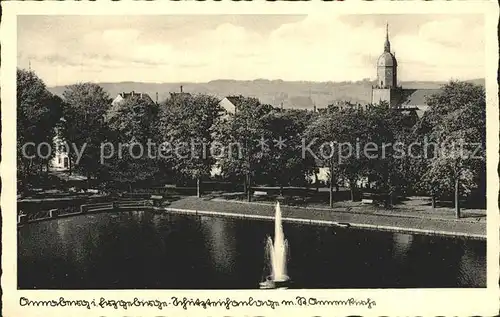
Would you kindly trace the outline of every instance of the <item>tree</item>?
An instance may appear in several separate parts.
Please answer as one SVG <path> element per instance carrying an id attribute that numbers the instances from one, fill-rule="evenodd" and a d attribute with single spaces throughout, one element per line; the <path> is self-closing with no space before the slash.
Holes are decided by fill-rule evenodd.
<path id="1" fill-rule="evenodd" d="M 339 116 L 337 120 L 341 122 L 337 125 L 338 145 L 338 151 L 337 155 L 339 158 L 338 163 L 339 177 L 348 181 L 352 201 L 356 201 L 356 194 L 358 190 L 357 185 L 359 178 L 366 175 L 367 167 L 367 159 L 363 152 L 358 153 L 356 148 L 364 149 L 365 144 L 370 140 L 366 138 L 369 134 L 365 110 L 351 108 L 338 112 Z"/>
<path id="2" fill-rule="evenodd" d="M 152 178 L 158 173 L 157 154 L 158 134 L 156 125 L 158 113 L 158 107 L 151 100 L 141 98 L 138 96 L 132 96 L 116 105 L 114 111 L 109 117 L 110 136 L 113 146 L 108 149 L 117 153 L 105 153 L 106 157 L 111 156 L 111 160 L 107 161 L 107 171 L 113 180 L 122 182 L 135 183 L 141 181 L 145 181 Z"/>
<path id="3" fill-rule="evenodd" d="M 209 176 L 216 160 L 209 154 L 214 138 L 214 126 L 222 114 L 222 110 L 219 104 L 219 100 L 213 96 L 200 94 L 198 95 L 182 94 L 173 96 L 165 101 L 160 114 L 159 132 L 165 137 L 165 150 L 162 156 L 164 160 L 171 162 L 173 166 L 173 170 L 191 179 L 196 180 L 197 186 L 197 195 L 200 197 L 202 193 L 201 185 L 202 179 Z"/>
<path id="4" fill-rule="evenodd" d="M 375 153 L 365 153 L 366 169 L 369 179 L 378 183 L 379 190 L 383 191 L 386 196 L 385 202 L 386 208 L 394 204 L 393 199 L 396 194 L 401 194 L 406 191 L 407 183 L 406 179 L 408 164 L 408 157 L 403 152 L 409 141 L 412 129 L 415 123 L 415 118 L 408 114 L 404 114 L 398 109 L 390 108 L 388 104 L 383 104 L 369 107 L 364 116 L 366 121 L 366 129 L 362 138 L 366 144 L 371 143 L 376 147 Z"/>
<path id="5" fill-rule="evenodd" d="M 252 193 L 251 188 L 253 181 L 253 177 L 259 174 L 263 171 L 263 164 L 269 156 L 269 149 L 259 143 L 261 138 L 265 140 L 270 131 L 265 129 L 264 118 L 273 110 L 272 106 L 260 103 L 259 99 L 239 96 L 235 114 L 229 114 L 217 125 L 216 134 L 217 140 L 224 144 L 234 145 L 233 149 L 230 153 L 219 160 L 218 163 L 224 176 L 240 179 L 243 178 L 244 187 L 247 195 L 247 200 L 250 201 Z M 238 151 L 234 150 L 238 147 Z"/>
<path id="6" fill-rule="evenodd" d="M 329 112 L 320 116 L 310 124 L 305 132 L 306 150 L 308 145 L 312 145 L 310 147 L 315 164 L 315 166 L 329 166 L 329 180 L 330 178 L 329 187 L 330 187 L 329 194 L 329 204 L 332 209 L 333 207 L 333 194 L 334 178 L 339 175 L 338 165 L 338 161 L 333 152 L 329 155 L 326 156 L 321 154 L 319 150 L 323 144 L 328 144 L 333 141 L 329 138 L 335 138 L 336 129 L 331 123 L 335 123 L 335 119 Z M 305 155 L 311 154 L 306 152 Z"/>
<path id="7" fill-rule="evenodd" d="M 63 114 L 66 122 L 63 132 L 64 139 L 71 145 L 69 154 L 70 164 L 71 168 L 87 176 L 88 186 L 92 177 L 98 177 L 103 171 L 103 165 L 101 165 L 101 145 L 108 139 L 109 131 L 105 119 L 107 112 L 111 105 L 111 100 L 108 95 L 99 85 L 92 83 L 79 83 L 67 87 L 63 94 L 65 105 Z M 77 149 L 79 153 L 74 150 Z"/>
<path id="8" fill-rule="evenodd" d="M 423 119 L 426 135 L 430 141 L 437 145 L 437 150 L 428 161 L 428 166 L 424 178 L 433 188 L 438 188 L 442 191 L 453 192 L 456 218 L 460 218 L 461 214 L 460 199 L 470 193 L 471 189 L 478 186 L 477 177 L 485 174 L 486 120 L 486 108 L 484 88 L 467 82 L 452 81 L 443 87 L 440 92 L 430 97 L 428 101 L 430 109 Z"/>
<path id="9" fill-rule="evenodd" d="M 338 184 L 338 181 L 343 178 L 349 182 L 351 193 L 351 200 L 355 199 L 356 182 L 363 172 L 363 157 L 358 155 L 355 150 L 357 145 L 362 141 L 361 137 L 366 129 L 364 119 L 364 111 L 353 107 L 348 107 L 338 110 L 330 111 L 319 116 L 307 129 L 305 133 L 307 141 L 305 144 L 307 149 L 311 149 L 317 164 L 329 167 L 330 199 L 330 207 L 333 207 L 334 198 L 333 187 Z"/>
<path id="10" fill-rule="evenodd" d="M 264 124 L 264 128 L 267 132 L 266 138 L 270 149 L 269 154 L 269 160 L 265 163 L 266 173 L 274 182 L 280 186 L 282 194 L 283 186 L 292 185 L 298 185 L 302 186 L 306 180 L 306 176 L 315 169 L 314 160 L 311 156 L 301 157 L 301 152 L 302 140 L 305 136 L 306 129 L 312 120 L 313 116 L 311 112 L 304 110 L 291 109 L 283 110 L 275 109 L 263 117 Z"/>
<path id="11" fill-rule="evenodd" d="M 58 97 L 51 94 L 47 89 L 44 83 L 34 72 L 25 70 L 17 69 L 17 149 L 18 175 L 21 180 L 35 173 L 37 169 L 36 167 L 47 163 L 51 156 L 45 147 L 40 147 L 40 155 L 37 155 L 36 148 L 40 145 L 45 142 L 53 146 L 52 142 L 55 135 L 55 127 L 61 117 L 62 105 L 62 100 Z M 35 146 L 27 146 L 31 141 Z"/>

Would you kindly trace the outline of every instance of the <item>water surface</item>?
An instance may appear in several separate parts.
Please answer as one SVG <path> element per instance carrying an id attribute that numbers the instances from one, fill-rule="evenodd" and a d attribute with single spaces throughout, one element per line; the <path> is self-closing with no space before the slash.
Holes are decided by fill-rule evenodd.
<path id="1" fill-rule="evenodd" d="M 149 212 L 124 212 L 77 216 L 27 225 L 18 230 L 18 287 L 24 289 L 254 289 L 268 272 L 265 261 L 265 245 L 267 236 L 274 234 L 274 223 L 269 221 L 237 220 L 224 218 L 175 215 L 155 215 Z M 288 273 L 293 281 L 293 288 L 385 288 L 486 287 L 486 242 L 480 241 L 337 228 L 284 223 L 284 234 L 289 243 Z"/>

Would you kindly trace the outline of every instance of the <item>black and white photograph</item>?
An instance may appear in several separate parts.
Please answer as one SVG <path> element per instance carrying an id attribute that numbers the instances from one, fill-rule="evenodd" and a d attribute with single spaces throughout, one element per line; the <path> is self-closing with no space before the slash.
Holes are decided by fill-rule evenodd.
<path id="1" fill-rule="evenodd" d="M 487 141 L 488 108 L 496 106 L 487 95 L 488 57 L 486 12 L 412 13 L 275 13 L 115 14 L 110 10 L 103 14 L 29 14 L 16 16 L 16 81 L 15 122 L 16 167 L 9 170 L 15 179 L 17 207 L 2 210 L 16 215 L 17 241 L 12 261 L 17 269 L 15 280 L 17 291 L 31 291 L 16 302 L 20 308 L 31 305 L 39 290 L 65 291 L 171 290 L 226 291 L 227 297 L 235 290 L 255 291 L 262 296 L 299 290 L 442 289 L 487 290 L 487 228 L 491 215 L 486 197 L 491 183 L 497 186 L 498 175 L 487 175 L 486 149 L 493 145 Z M 359 296 L 334 305 L 373 308 L 376 296 Z"/>

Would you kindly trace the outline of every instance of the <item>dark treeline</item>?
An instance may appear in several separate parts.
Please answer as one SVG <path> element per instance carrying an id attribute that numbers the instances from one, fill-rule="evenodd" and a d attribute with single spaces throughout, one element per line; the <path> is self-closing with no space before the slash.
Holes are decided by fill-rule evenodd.
<path id="1" fill-rule="evenodd" d="M 456 81 L 446 84 L 439 93 L 427 99 L 428 109 L 420 119 L 415 112 L 392 109 L 385 104 L 362 107 L 351 105 L 340 108 L 330 107 L 321 113 L 303 110 L 277 108 L 261 103 L 258 99 L 240 96 L 234 113 L 226 113 L 215 96 L 199 94 L 175 94 L 159 104 L 136 97 L 127 98 L 117 106 L 111 107 L 111 97 L 97 84 L 83 83 L 67 86 L 62 98 L 51 94 L 41 79 L 32 72 L 17 70 L 17 136 L 18 186 L 20 190 L 48 172 L 54 151 L 36 155 L 36 146 L 23 146 L 29 143 L 37 145 L 44 143 L 52 144 L 56 135 L 69 144 L 70 172 L 86 176 L 89 182 L 109 187 L 136 187 L 159 186 L 169 183 L 197 186 L 199 196 L 203 190 L 203 182 L 214 179 L 228 181 L 242 186 L 251 199 L 251 186 L 262 185 L 282 187 L 293 186 L 310 186 L 322 167 L 328 168 L 328 179 L 324 184 L 330 186 L 330 204 L 334 205 L 335 188 L 348 186 L 352 200 L 358 199 L 364 191 L 383 193 L 386 206 L 394 204 L 396 198 L 417 194 L 430 196 L 434 205 L 440 199 L 454 200 L 456 214 L 460 217 L 460 200 L 485 200 L 485 172 L 486 122 L 485 93 L 482 86 Z M 218 145 L 217 157 L 209 150 Z M 215 167 L 221 172 L 211 175 Z M 187 146 L 176 148 L 183 141 Z M 361 155 L 354 153 L 358 147 Z"/>

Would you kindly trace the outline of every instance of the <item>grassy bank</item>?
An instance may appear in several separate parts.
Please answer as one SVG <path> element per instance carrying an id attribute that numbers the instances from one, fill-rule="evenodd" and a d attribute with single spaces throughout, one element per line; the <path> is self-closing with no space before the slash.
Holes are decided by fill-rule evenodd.
<path id="1" fill-rule="evenodd" d="M 297 219 L 349 224 L 353 227 L 386 231 L 414 233 L 461 237 L 465 238 L 486 239 L 486 221 L 479 220 L 463 219 L 429 218 L 424 215 L 419 216 L 415 214 L 411 216 L 374 213 L 351 212 L 339 209 L 332 210 L 309 208 L 304 208 L 292 206 L 282 206 L 283 217 L 290 219 Z M 218 199 L 202 199 L 194 197 L 187 197 L 172 202 L 169 208 L 197 211 L 203 211 L 208 212 L 259 216 L 270 217 L 274 217 L 274 204 L 260 202 L 258 203 L 249 203 L 229 200 L 225 201 Z"/>

